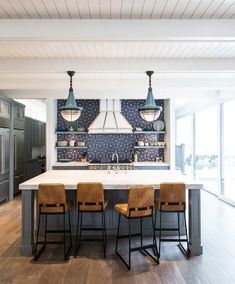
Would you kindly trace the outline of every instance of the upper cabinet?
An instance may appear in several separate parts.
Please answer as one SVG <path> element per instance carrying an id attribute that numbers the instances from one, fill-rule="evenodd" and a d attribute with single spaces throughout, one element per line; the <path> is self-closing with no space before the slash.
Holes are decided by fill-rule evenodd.
<path id="1" fill-rule="evenodd" d="M 0 115 L 1 117 L 10 118 L 10 102 L 5 101 L 1 99 L 0 100 Z"/>
<path id="2" fill-rule="evenodd" d="M 13 115 L 14 123 L 13 121 L 14 127 L 14 129 L 24 129 L 25 119 L 25 106 L 23 104 L 16 102 L 14 102 L 13 107 Z"/>

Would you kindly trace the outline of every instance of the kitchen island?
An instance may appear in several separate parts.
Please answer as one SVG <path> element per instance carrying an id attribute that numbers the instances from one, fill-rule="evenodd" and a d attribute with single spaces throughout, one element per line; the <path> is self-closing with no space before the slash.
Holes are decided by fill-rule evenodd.
<path id="1" fill-rule="evenodd" d="M 37 190 L 40 183 L 64 183 L 72 208 L 72 223 L 74 226 L 76 219 L 76 205 L 75 198 L 77 183 L 82 182 L 102 182 L 105 190 L 105 197 L 109 202 L 109 211 L 113 214 L 109 214 L 108 218 L 107 226 L 111 228 L 110 233 L 116 225 L 115 216 L 113 206 L 116 203 L 120 203 L 127 202 L 127 196 L 129 187 L 133 185 L 153 185 L 156 190 L 156 194 L 161 182 L 185 182 L 188 190 L 188 203 L 187 201 L 188 213 L 189 239 L 191 255 L 198 255 L 202 254 L 201 235 L 201 225 L 200 190 L 203 188 L 201 183 L 189 180 L 186 177 L 175 171 L 160 170 L 158 171 L 145 170 L 141 171 L 136 170 L 128 171 L 120 171 L 116 174 L 114 171 L 90 170 L 65 170 L 52 170 L 54 171 L 49 171 L 20 184 L 19 188 L 22 190 L 22 225 L 21 248 L 21 255 L 32 255 L 34 241 L 35 215 L 35 209 L 34 207 Z M 94 223 L 99 222 L 98 216 L 97 219 L 93 220 Z M 51 225 L 59 225 L 59 223 Z"/>

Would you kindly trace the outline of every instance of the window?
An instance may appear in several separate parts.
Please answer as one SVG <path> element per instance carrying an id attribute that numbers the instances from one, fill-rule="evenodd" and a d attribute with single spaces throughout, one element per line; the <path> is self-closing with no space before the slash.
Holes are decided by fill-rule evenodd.
<path id="1" fill-rule="evenodd" d="M 214 107 L 209 107 L 200 112 L 196 112 L 195 117 L 195 175 L 196 179 L 201 180 L 203 184 L 205 189 L 217 194 L 219 189 L 219 162 L 218 131 L 219 127 L 218 120 L 218 110 L 217 106 L 212 106 Z"/>
<path id="2" fill-rule="evenodd" d="M 235 133 L 234 128 L 235 114 L 234 109 L 235 111 L 235 100 L 224 103 L 224 152 L 223 167 L 224 177 L 223 192 L 225 196 L 233 201 L 235 201 Z"/>
<path id="3" fill-rule="evenodd" d="M 183 161 L 182 160 L 183 167 L 182 172 L 188 175 L 192 175 L 193 171 L 193 158 L 192 160 L 193 152 L 193 131 L 192 116 L 190 115 L 191 116 L 187 116 L 177 119 L 176 124 L 176 164 L 181 164 L 181 158 Z"/>

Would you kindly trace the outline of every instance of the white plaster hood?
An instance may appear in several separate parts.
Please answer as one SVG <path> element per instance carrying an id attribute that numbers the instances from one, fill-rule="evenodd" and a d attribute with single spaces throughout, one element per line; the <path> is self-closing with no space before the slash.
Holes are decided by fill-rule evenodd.
<path id="1" fill-rule="evenodd" d="M 117 99 L 101 99 L 100 102 L 100 112 L 88 129 L 88 132 L 91 133 L 132 133 L 133 131 L 132 127 L 124 116 L 121 112 L 121 101 Z"/>

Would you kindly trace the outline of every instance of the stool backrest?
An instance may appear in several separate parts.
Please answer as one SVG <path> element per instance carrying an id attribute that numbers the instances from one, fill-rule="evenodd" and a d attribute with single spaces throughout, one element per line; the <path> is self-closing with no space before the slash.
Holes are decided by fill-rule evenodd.
<path id="1" fill-rule="evenodd" d="M 38 203 L 39 207 L 42 206 L 41 211 L 41 212 L 54 213 L 58 212 L 62 212 L 65 210 L 66 204 L 66 197 L 65 188 L 63 184 L 47 183 L 43 184 L 39 184 L 38 189 Z"/>
<path id="2" fill-rule="evenodd" d="M 184 183 L 178 182 L 168 182 L 166 183 L 161 183 L 160 186 L 160 193 L 159 204 L 158 209 L 168 211 L 184 211 L 185 209 L 186 195 L 186 186 Z"/>
<path id="3" fill-rule="evenodd" d="M 83 183 L 78 183 L 77 188 L 77 201 L 79 205 L 79 208 L 81 211 L 84 210 L 99 211 L 103 209 L 104 203 L 104 193 L 103 184 L 98 182 L 81 182 Z"/>
<path id="4" fill-rule="evenodd" d="M 154 187 L 152 186 L 133 186 L 129 188 L 128 203 L 128 213 L 129 217 L 134 217 L 151 216 L 153 212 L 154 200 Z"/>

